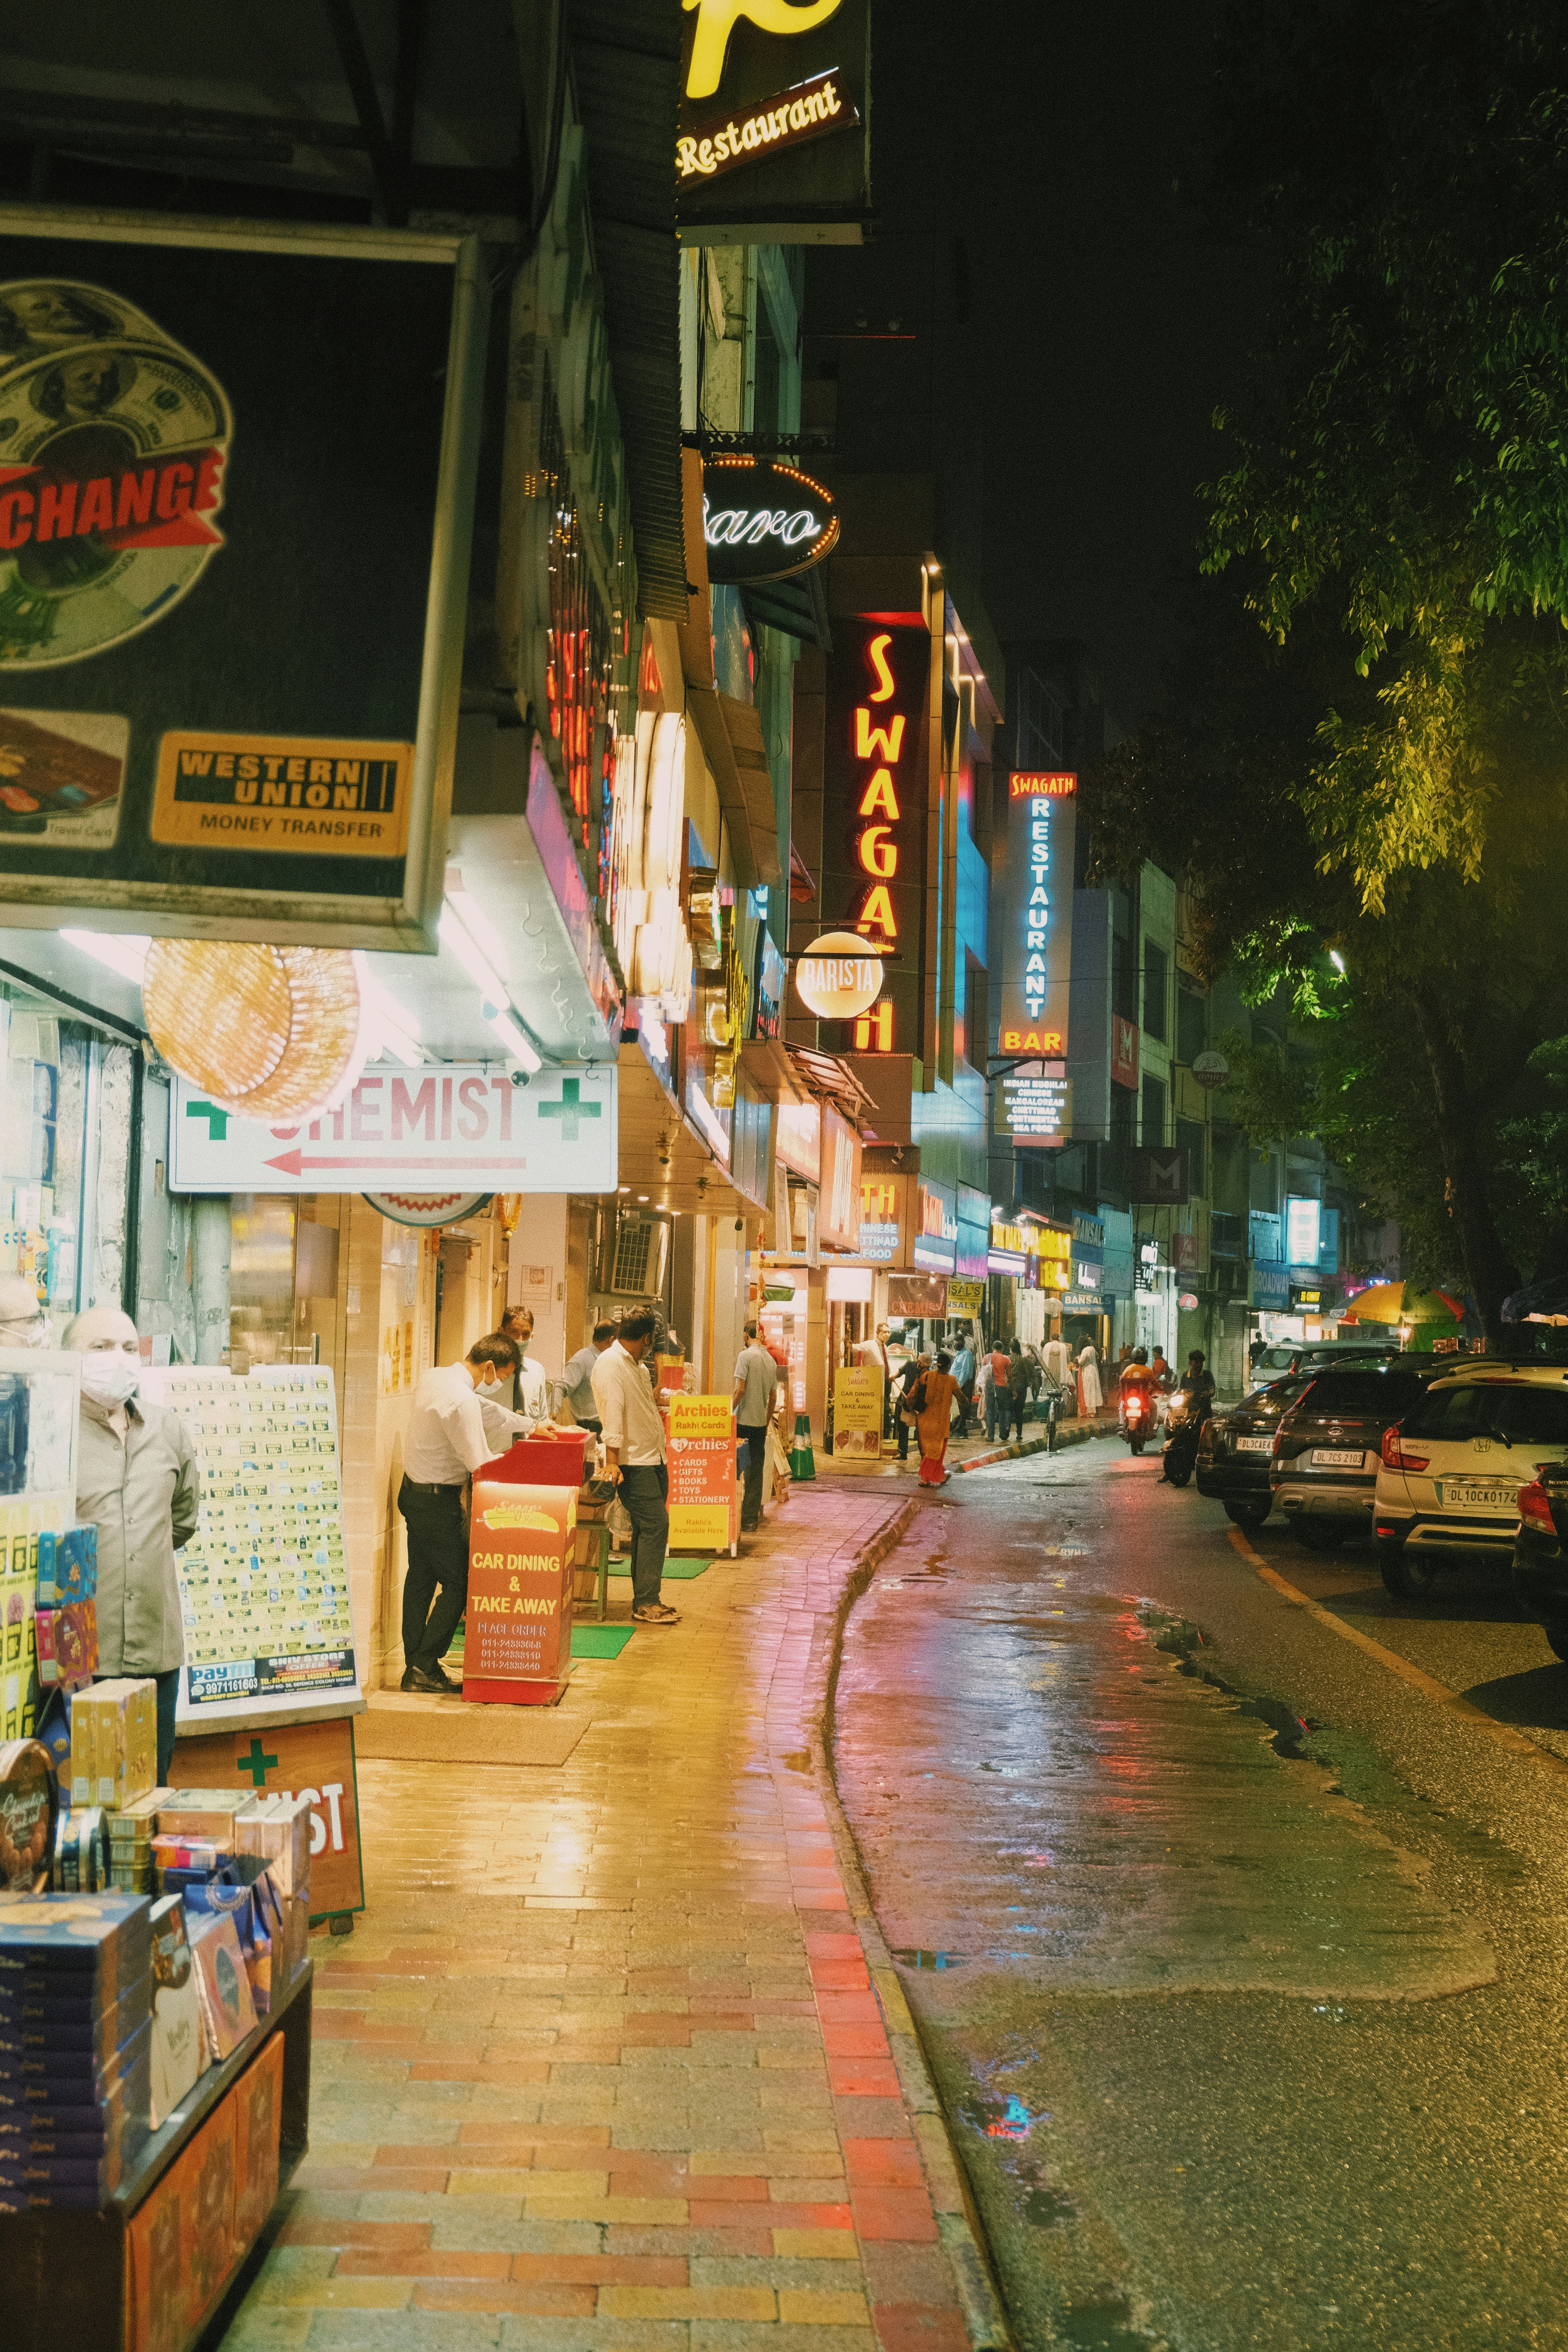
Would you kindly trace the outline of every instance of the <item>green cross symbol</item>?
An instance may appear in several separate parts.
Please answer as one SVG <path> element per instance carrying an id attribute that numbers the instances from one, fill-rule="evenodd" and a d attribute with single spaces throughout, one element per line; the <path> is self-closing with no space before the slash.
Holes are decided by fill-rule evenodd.
<path id="1" fill-rule="evenodd" d="M 197 1100 L 186 1103 L 186 1117 L 205 1117 L 208 1122 L 210 1141 L 226 1139 L 229 1112 L 207 1101 Z"/>
<path id="2" fill-rule="evenodd" d="M 580 1101 L 580 1081 L 574 1076 L 563 1079 L 563 1096 L 555 1101 L 542 1101 L 538 1105 L 539 1117 L 561 1119 L 561 1135 L 565 1141 L 574 1142 L 579 1139 L 579 1123 L 582 1118 L 600 1118 L 602 1106 L 596 1102 Z"/>
<path id="3" fill-rule="evenodd" d="M 254 1787 L 258 1790 L 264 1785 L 268 1769 L 278 1767 L 279 1759 L 277 1755 L 264 1752 L 260 1739 L 253 1737 L 248 1754 L 237 1756 L 237 1769 L 251 1777 Z"/>

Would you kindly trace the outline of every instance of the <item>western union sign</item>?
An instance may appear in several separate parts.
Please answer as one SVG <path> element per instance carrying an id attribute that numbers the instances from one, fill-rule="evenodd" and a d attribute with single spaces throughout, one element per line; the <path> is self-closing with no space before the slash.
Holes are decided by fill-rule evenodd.
<path id="1" fill-rule="evenodd" d="M 173 730 L 161 739 L 151 836 L 157 843 L 219 849 L 386 858 L 405 855 L 414 746 L 405 743 Z"/>

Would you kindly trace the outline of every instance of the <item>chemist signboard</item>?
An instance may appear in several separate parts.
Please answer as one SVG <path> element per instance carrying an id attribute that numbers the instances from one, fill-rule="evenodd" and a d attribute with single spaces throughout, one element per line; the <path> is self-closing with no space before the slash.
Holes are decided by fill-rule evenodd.
<path id="1" fill-rule="evenodd" d="M 614 1065 L 578 1066 L 569 1072 L 543 1070 L 521 1087 L 504 1065 L 441 1064 L 408 1068 L 381 1064 L 366 1069 L 343 1103 L 304 1124 L 271 1126 L 240 1118 L 216 1106 L 189 1081 L 175 1076 L 171 1096 L 170 1187 L 174 1192 L 351 1192 L 429 1196 L 448 1188 L 456 1200 L 487 1192 L 613 1192 L 617 1178 L 617 1070 Z"/>

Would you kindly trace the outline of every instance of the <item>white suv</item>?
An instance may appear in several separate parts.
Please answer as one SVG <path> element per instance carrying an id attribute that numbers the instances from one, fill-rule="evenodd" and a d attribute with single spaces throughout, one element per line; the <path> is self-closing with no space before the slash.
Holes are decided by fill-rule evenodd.
<path id="1" fill-rule="evenodd" d="M 1480 1553 L 1504 1570 L 1510 1560 L 1519 1520 L 1518 1490 L 1533 1479 L 1539 1463 L 1568 1459 L 1568 1370 L 1562 1365 L 1474 1363 L 1434 1381 L 1400 1423 L 1385 1433 L 1375 1488 L 1373 1520 L 1384 1582 L 1395 1594 L 1416 1595 L 1428 1590 L 1444 1554 Z"/>

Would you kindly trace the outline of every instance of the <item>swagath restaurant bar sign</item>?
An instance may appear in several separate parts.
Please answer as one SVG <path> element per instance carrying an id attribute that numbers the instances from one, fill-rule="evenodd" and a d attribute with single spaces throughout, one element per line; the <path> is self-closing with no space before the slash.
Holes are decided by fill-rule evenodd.
<path id="1" fill-rule="evenodd" d="M 1068 1048 L 1077 777 L 1073 772 L 1015 772 L 1010 775 L 1005 862 L 1001 890 L 1001 982 L 999 1004 L 999 1048 L 1001 1055 L 1061 1059 Z"/>
<path id="2" fill-rule="evenodd" d="M 259 226 L 257 229 L 0 207 L 0 904 L 12 922 L 348 947 L 433 947 L 446 846 L 479 424 L 486 295 L 476 241 L 413 233 Z"/>
<path id="3" fill-rule="evenodd" d="M 870 0 L 682 0 L 687 20 L 675 161 L 679 230 L 683 242 L 859 242 L 869 206 L 869 93 Z"/>

